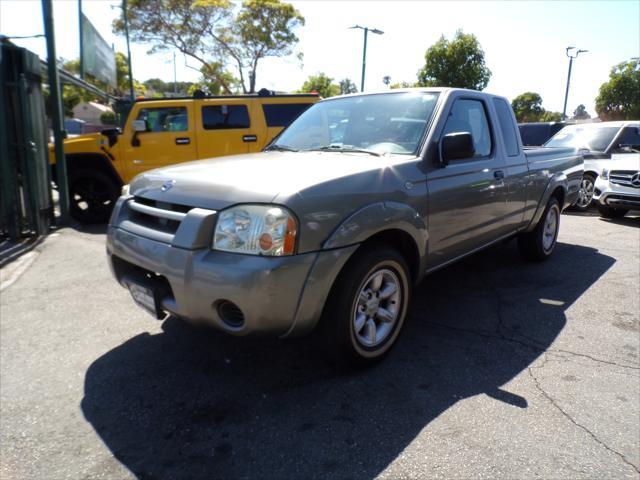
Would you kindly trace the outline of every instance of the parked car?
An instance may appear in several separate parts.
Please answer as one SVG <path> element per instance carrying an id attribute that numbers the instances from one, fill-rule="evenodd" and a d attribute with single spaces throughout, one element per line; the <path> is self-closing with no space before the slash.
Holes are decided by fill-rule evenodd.
<path id="1" fill-rule="evenodd" d="M 595 191 L 593 199 L 601 216 L 608 218 L 620 218 L 627 214 L 629 210 L 634 209 L 640 210 L 640 154 L 617 154 L 607 163 L 607 167 L 603 168 L 595 183 Z"/>
<path id="2" fill-rule="evenodd" d="M 559 131 L 567 125 L 565 122 L 533 122 L 529 123 L 521 123 L 517 125 L 519 129 L 522 142 L 525 147 L 530 146 L 541 146 L 557 133 Z"/>
<path id="3" fill-rule="evenodd" d="M 189 163 L 143 173 L 134 180 L 117 203 L 108 227 L 107 252 L 115 278 L 130 291 L 135 301 L 160 319 L 168 313 L 192 322 L 210 325 L 235 336 L 262 332 L 283 337 L 307 334 L 318 327 L 329 343 L 328 349 L 358 363 L 369 363 L 383 356 L 394 344 L 404 324 L 413 285 L 429 273 L 491 244 L 516 237 L 523 256 L 542 261 L 554 252 L 562 210 L 576 199 L 584 162 L 575 148 L 524 150 L 509 102 L 503 97 L 462 89 L 408 89 L 376 94 L 351 95 L 323 100 L 303 113 L 264 152 Z M 337 124 L 345 125 L 342 132 L 330 127 Z"/>
<path id="4" fill-rule="evenodd" d="M 586 124 L 581 124 L 566 126 L 545 144 L 546 147 L 571 147 L 580 149 L 584 157 L 584 175 L 577 201 L 573 208 L 579 211 L 586 211 L 589 207 L 593 198 L 595 181 L 603 169 L 607 168 L 613 153 L 632 153 L 640 151 L 640 121 L 617 121 Z"/>
<path id="5" fill-rule="evenodd" d="M 106 129 L 99 133 L 78 136 L 65 140 L 64 145 L 69 181 L 70 211 L 76 220 L 88 223 L 101 223 L 107 221 L 122 187 L 138 174 L 150 169 L 197 159 L 254 152 L 258 152 L 298 115 L 320 98 L 315 94 L 274 94 L 264 90 L 255 95 L 179 98 L 142 99 L 135 102 L 125 122 L 122 131 L 116 128 Z M 50 161 L 55 165 L 55 152 L 50 145 Z"/>

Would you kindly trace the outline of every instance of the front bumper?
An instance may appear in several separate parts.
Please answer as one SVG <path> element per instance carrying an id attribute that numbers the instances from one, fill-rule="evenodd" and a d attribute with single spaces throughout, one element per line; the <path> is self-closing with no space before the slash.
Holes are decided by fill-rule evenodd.
<path id="1" fill-rule="evenodd" d="M 358 246 L 352 246 L 339 249 L 301 254 L 283 257 L 263 257 L 215 251 L 207 247 L 185 248 L 144 235 L 144 230 L 130 231 L 128 222 L 116 222 L 124 215 L 119 211 L 114 213 L 107 237 L 107 253 L 111 269 L 116 279 L 125 287 L 128 277 L 150 275 L 167 286 L 161 300 L 162 310 L 194 323 L 210 325 L 235 335 L 263 333 L 284 337 L 302 335 L 311 331 L 320 317 L 325 300 L 341 268 Z M 218 308 L 221 302 L 231 302 L 242 312 L 243 322 L 239 325 L 226 322 Z M 115 207 L 121 210 L 125 200 Z M 179 231 L 174 238 L 180 237 Z"/>
<path id="2" fill-rule="evenodd" d="M 598 205 L 617 208 L 640 209 L 640 188 L 629 187 L 613 183 L 602 178 L 598 178 L 595 184 L 595 189 L 593 199 Z"/>

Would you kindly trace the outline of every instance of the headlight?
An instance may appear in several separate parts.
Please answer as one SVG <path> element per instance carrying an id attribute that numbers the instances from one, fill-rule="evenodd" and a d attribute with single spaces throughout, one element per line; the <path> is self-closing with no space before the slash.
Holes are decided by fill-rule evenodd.
<path id="1" fill-rule="evenodd" d="M 124 196 L 129 195 L 130 185 L 128 184 L 126 184 L 122 186 L 121 191 L 121 195 Z"/>
<path id="2" fill-rule="evenodd" d="M 294 251 L 297 232 L 297 224 L 293 215 L 283 207 L 268 205 L 241 205 L 223 211 L 219 214 L 214 235 L 212 247 L 217 250 L 255 255 L 276 256 L 292 255 Z"/>
<path id="3" fill-rule="evenodd" d="M 609 178 L 609 170 L 607 168 L 603 168 L 602 173 L 601 171 L 601 176 L 604 180 L 608 180 Z"/>

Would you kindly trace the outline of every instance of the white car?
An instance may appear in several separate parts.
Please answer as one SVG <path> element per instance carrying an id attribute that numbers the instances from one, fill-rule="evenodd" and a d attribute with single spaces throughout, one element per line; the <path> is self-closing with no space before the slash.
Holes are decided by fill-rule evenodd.
<path id="1" fill-rule="evenodd" d="M 593 199 L 602 217 L 615 218 L 623 217 L 630 209 L 640 209 L 640 154 L 620 154 L 612 156 L 596 180 Z"/>
<path id="2" fill-rule="evenodd" d="M 594 193 L 595 182 L 603 169 L 611 169 L 610 163 L 612 155 L 621 153 L 633 155 L 635 151 L 640 153 L 640 121 L 617 121 L 577 124 L 566 126 L 545 143 L 544 147 L 571 147 L 580 149 L 584 157 L 584 171 L 577 201 L 572 208 L 579 211 L 586 211 L 590 206 Z"/>

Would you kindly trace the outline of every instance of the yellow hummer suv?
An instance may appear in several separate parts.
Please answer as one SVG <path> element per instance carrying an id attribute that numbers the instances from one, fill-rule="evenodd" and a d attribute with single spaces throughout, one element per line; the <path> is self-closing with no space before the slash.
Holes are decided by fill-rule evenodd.
<path id="1" fill-rule="evenodd" d="M 87 223 L 99 223 L 107 220 L 122 187 L 138 174 L 147 170 L 181 162 L 220 156 L 256 152 L 261 150 L 300 114 L 320 98 L 315 94 L 276 94 L 262 89 L 257 95 L 207 97 L 197 94 L 192 98 L 141 99 L 134 103 L 122 129 L 106 129 L 99 133 L 87 134 L 65 140 L 64 145 L 69 181 L 70 212 L 75 219 Z M 50 145 L 50 160 L 55 170 L 54 148 Z"/>

